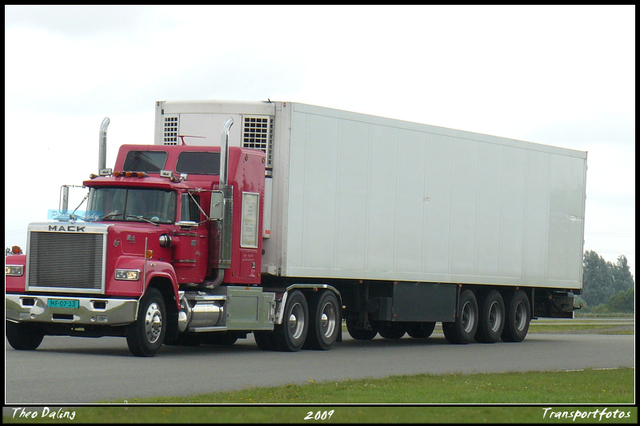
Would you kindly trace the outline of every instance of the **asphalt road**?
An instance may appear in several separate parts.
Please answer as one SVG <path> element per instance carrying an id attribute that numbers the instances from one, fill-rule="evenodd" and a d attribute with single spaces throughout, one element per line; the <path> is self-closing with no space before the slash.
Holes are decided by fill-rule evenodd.
<path id="1" fill-rule="evenodd" d="M 229 347 L 221 346 L 179 347 L 165 345 L 155 358 L 138 358 L 130 355 L 125 339 L 116 337 L 90 338 L 47 336 L 37 351 L 15 351 L 6 341 L 6 404 L 66 404 L 103 402 L 134 403 L 140 398 L 159 396 L 184 396 L 255 387 L 262 387 L 364 378 L 377 378 L 393 375 L 526 371 L 571 370 L 587 368 L 634 367 L 634 335 L 560 334 L 531 334 L 521 343 L 472 344 L 461 346 L 447 343 L 442 334 L 436 333 L 426 341 L 406 337 L 399 340 L 387 340 L 379 337 L 369 342 L 355 341 L 345 332 L 343 341 L 329 351 L 302 351 L 294 353 L 266 352 L 259 350 L 251 335 Z"/>

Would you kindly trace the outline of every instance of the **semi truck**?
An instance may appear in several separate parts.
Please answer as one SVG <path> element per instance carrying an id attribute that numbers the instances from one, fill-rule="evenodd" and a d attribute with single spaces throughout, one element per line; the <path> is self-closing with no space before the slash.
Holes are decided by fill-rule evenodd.
<path id="1" fill-rule="evenodd" d="M 574 295 L 581 294 L 587 152 L 293 102 L 200 100 L 202 101 L 156 101 L 154 143 L 121 145 L 113 168 L 106 167 L 108 117 L 100 125 L 98 174 L 92 174 L 82 185 L 88 192 L 83 210 L 68 208 L 68 185 L 62 185 L 59 213 L 53 220 L 29 224 L 26 249 L 6 257 L 6 338 L 15 350 L 35 350 L 46 335 L 88 336 L 123 336 L 134 356 L 155 356 L 163 345 L 232 344 L 252 333 L 258 348 L 271 351 L 328 350 L 343 339 L 343 324 L 352 339 L 428 339 L 439 322 L 447 341 L 456 344 L 523 341 L 531 320 L 541 317 L 573 318 Z"/>

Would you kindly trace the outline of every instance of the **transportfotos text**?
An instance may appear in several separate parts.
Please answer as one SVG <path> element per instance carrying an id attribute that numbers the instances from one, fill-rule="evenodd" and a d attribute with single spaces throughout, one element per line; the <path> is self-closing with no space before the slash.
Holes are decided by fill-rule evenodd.
<path id="1" fill-rule="evenodd" d="M 611 411 L 606 408 L 589 411 L 583 411 L 579 410 L 571 411 L 565 411 L 555 410 L 550 407 L 546 408 L 543 408 L 543 419 L 572 419 L 572 421 L 576 421 L 576 419 L 596 419 L 600 422 L 603 418 L 610 419 L 623 419 L 630 418 L 632 412 L 628 411 L 621 411 L 617 409 L 615 411 Z"/>

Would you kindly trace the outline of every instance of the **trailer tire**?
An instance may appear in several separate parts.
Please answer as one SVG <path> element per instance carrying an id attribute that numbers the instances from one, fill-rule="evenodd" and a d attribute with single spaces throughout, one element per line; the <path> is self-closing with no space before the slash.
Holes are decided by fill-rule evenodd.
<path id="1" fill-rule="evenodd" d="M 371 340 L 376 337 L 378 333 L 377 329 L 373 326 L 370 330 L 358 326 L 358 321 L 354 318 L 347 318 L 346 321 L 347 330 L 352 338 L 356 340 Z"/>
<path id="2" fill-rule="evenodd" d="M 333 292 L 329 290 L 325 290 L 316 297 L 311 300 L 309 308 L 309 318 L 310 318 L 308 335 L 304 347 L 316 350 L 327 350 L 331 349 L 337 340 L 341 327 L 339 303 L 337 298 Z"/>
<path id="3" fill-rule="evenodd" d="M 126 327 L 126 338 L 129 349 L 134 356 L 149 357 L 155 356 L 161 347 L 163 343 L 166 330 L 166 312 L 164 300 L 160 292 L 155 288 L 149 288 L 142 298 L 140 302 L 137 320 Z"/>
<path id="4" fill-rule="evenodd" d="M 425 339 L 429 338 L 432 334 L 435 328 L 436 322 L 419 322 L 417 323 L 410 323 L 407 328 L 407 333 L 413 338 L 421 339 Z"/>
<path id="5" fill-rule="evenodd" d="M 381 322 L 378 328 L 378 332 L 383 338 L 388 339 L 393 339 L 393 340 L 402 338 L 406 332 L 406 328 L 404 324 L 395 322 L 385 321 L 386 322 Z"/>
<path id="6" fill-rule="evenodd" d="M 44 334 L 40 332 L 35 324 L 27 323 L 14 323 L 6 320 L 6 337 L 12 347 L 17 350 L 33 350 L 37 349 L 43 340 Z"/>
<path id="7" fill-rule="evenodd" d="M 531 311 L 528 297 L 523 290 L 517 290 L 513 296 L 507 301 L 506 318 L 504 329 L 501 335 L 502 340 L 506 342 L 520 342 L 524 339 L 528 331 L 531 315 Z"/>
<path id="8" fill-rule="evenodd" d="M 446 322 L 442 324 L 443 330 L 445 337 L 450 343 L 459 344 L 466 344 L 471 342 L 475 335 L 478 325 L 478 317 L 479 317 L 477 300 L 474 294 L 471 290 L 464 290 L 460 296 L 458 311 L 454 322 Z"/>
<path id="9" fill-rule="evenodd" d="M 290 352 L 294 352 L 301 349 L 307 337 L 309 326 L 309 311 L 306 299 L 302 292 L 295 290 L 288 295 L 284 311 L 282 324 L 274 326 L 274 337 L 280 351 Z"/>
<path id="10" fill-rule="evenodd" d="M 494 343 L 499 340 L 503 331 L 505 324 L 505 307 L 503 299 L 500 293 L 496 290 L 492 290 L 482 298 L 480 306 L 480 311 L 478 327 L 477 331 L 475 335 L 475 341 L 483 343 Z"/>

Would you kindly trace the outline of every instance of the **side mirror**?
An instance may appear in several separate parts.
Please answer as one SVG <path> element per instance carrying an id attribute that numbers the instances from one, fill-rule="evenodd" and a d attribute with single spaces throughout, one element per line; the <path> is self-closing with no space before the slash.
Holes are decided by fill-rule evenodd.
<path id="1" fill-rule="evenodd" d="M 224 216 L 224 195 L 222 191 L 213 191 L 211 194 L 210 216 L 210 220 L 222 220 Z"/>

